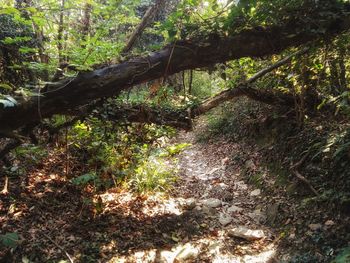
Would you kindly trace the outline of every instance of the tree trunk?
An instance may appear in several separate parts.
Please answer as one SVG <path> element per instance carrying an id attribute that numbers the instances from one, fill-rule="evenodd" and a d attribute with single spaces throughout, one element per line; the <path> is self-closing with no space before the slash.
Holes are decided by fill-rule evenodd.
<path id="1" fill-rule="evenodd" d="M 41 117 L 49 117 L 55 114 L 64 114 L 78 106 L 84 105 L 94 100 L 105 97 L 115 96 L 122 91 L 135 85 L 159 78 L 185 70 L 206 67 L 214 64 L 244 57 L 261 57 L 278 53 L 289 47 L 301 45 L 321 37 L 338 34 L 350 27 L 350 15 L 348 14 L 323 23 L 325 24 L 310 25 L 310 27 L 316 26 L 318 30 L 303 29 L 290 24 L 255 30 L 257 29 L 244 30 L 229 37 L 222 37 L 214 35 L 200 41 L 178 41 L 146 56 L 134 58 L 127 61 L 90 72 L 80 74 L 74 78 L 66 79 L 60 82 L 46 87 L 40 97 L 33 97 L 28 101 L 24 101 L 17 106 L 0 109 L 0 133 L 8 132 L 23 127 L 29 123 L 41 121 Z M 318 34 L 321 25 L 326 33 Z"/>

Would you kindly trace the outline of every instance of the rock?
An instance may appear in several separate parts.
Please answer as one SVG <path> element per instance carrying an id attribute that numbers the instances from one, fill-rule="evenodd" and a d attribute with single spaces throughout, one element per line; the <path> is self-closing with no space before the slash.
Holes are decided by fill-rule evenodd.
<path id="1" fill-rule="evenodd" d="M 273 225 L 275 222 L 278 214 L 279 204 L 280 203 L 275 203 L 268 206 L 266 210 L 267 223 L 271 225 Z"/>
<path id="2" fill-rule="evenodd" d="M 237 189 L 245 190 L 248 189 L 247 183 L 246 185 L 244 182 L 245 181 L 237 181 L 239 182 L 235 182 L 235 187 L 236 185 Z"/>
<path id="3" fill-rule="evenodd" d="M 245 167 L 248 171 L 252 171 L 256 169 L 256 167 L 253 161 L 251 160 L 249 160 L 245 162 Z"/>
<path id="4" fill-rule="evenodd" d="M 289 184 L 286 188 L 286 192 L 289 194 L 293 194 L 297 192 L 298 190 L 298 183 L 293 183 Z"/>
<path id="5" fill-rule="evenodd" d="M 196 258 L 199 253 L 199 250 L 191 245 L 192 244 L 187 244 L 180 249 L 176 256 L 174 260 L 174 262 L 181 263 L 179 262 L 184 262 L 188 260 Z"/>
<path id="6" fill-rule="evenodd" d="M 254 212 L 248 213 L 248 216 L 253 219 L 256 223 L 264 223 L 266 221 L 266 217 L 264 213 L 261 212 L 261 210 L 255 210 Z"/>
<path id="7" fill-rule="evenodd" d="M 217 212 L 214 208 L 210 207 L 204 206 L 202 210 L 202 212 L 208 216 L 215 216 Z"/>
<path id="8" fill-rule="evenodd" d="M 227 157 L 221 160 L 221 162 L 222 166 L 227 165 L 228 165 L 230 161 L 231 160 Z"/>
<path id="9" fill-rule="evenodd" d="M 230 207 L 229 207 L 227 211 L 230 213 L 238 213 L 244 210 L 243 209 L 243 208 L 233 205 Z"/>
<path id="10" fill-rule="evenodd" d="M 203 202 L 203 206 L 204 205 L 208 207 L 215 208 L 220 207 L 222 204 L 221 200 L 213 198 L 208 198 L 210 199 L 203 200 L 202 204 Z"/>
<path id="11" fill-rule="evenodd" d="M 328 227 L 335 225 L 335 222 L 331 220 L 328 220 L 323 224 Z"/>
<path id="12" fill-rule="evenodd" d="M 219 185 L 215 185 L 215 186 L 210 187 L 210 192 L 215 194 L 216 193 L 221 193 L 225 190 L 224 189 L 223 187 Z"/>
<path id="13" fill-rule="evenodd" d="M 231 192 L 227 191 L 225 191 L 222 195 L 222 199 L 226 202 L 232 201 L 233 200 L 233 196 Z"/>
<path id="14" fill-rule="evenodd" d="M 253 190 L 250 194 L 250 196 L 259 196 L 261 194 L 261 190 L 260 189 L 257 189 Z"/>
<path id="15" fill-rule="evenodd" d="M 238 226 L 240 227 L 236 227 L 230 230 L 229 229 L 228 235 L 232 237 L 237 237 L 245 239 L 249 241 L 252 241 L 264 238 L 265 236 L 263 231 L 261 230 L 252 230 L 247 228 L 243 226 Z"/>
<path id="16" fill-rule="evenodd" d="M 309 230 L 315 231 L 319 230 L 323 227 L 322 226 L 321 224 L 309 224 L 309 226 L 307 226 L 311 229 Z"/>
<path id="17" fill-rule="evenodd" d="M 208 246 L 208 250 L 210 254 L 216 254 L 220 253 L 219 250 L 220 252 L 220 247 L 222 246 L 221 242 L 216 241 L 212 243 Z"/>
<path id="18" fill-rule="evenodd" d="M 186 199 L 183 205 L 183 207 L 184 209 L 191 210 L 195 208 L 196 206 L 196 200 L 193 198 L 188 198 L 190 199 Z"/>
<path id="19" fill-rule="evenodd" d="M 233 219 L 232 218 L 232 217 L 226 214 L 220 214 L 219 219 L 220 224 L 224 226 L 225 226 L 231 223 Z"/>

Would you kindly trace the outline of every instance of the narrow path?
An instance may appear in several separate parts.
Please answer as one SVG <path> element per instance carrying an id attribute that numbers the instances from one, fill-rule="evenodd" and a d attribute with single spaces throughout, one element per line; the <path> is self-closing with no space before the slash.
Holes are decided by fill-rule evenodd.
<path id="1" fill-rule="evenodd" d="M 273 230 L 265 226 L 266 218 L 263 207 L 263 197 L 259 189 L 252 188 L 239 178 L 239 171 L 231 165 L 231 158 L 234 152 L 239 149 L 238 145 L 233 144 L 221 139 L 215 142 L 197 143 L 195 132 L 181 132 L 177 139 L 178 142 L 192 144 L 180 154 L 178 163 L 180 179 L 173 194 L 179 199 L 182 209 L 190 213 L 202 214 L 204 218 L 200 225 L 202 235 L 168 252 L 162 252 L 163 256 L 161 262 L 268 262 L 274 262 L 274 256 L 276 252 L 276 244 Z"/>

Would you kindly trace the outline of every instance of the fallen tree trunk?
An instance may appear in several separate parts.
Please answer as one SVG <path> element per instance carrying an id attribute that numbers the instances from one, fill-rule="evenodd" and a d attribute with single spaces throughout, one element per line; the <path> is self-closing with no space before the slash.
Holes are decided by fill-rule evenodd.
<path id="1" fill-rule="evenodd" d="M 144 123 L 150 124 L 165 125 L 180 129 L 189 130 L 192 128 L 192 122 L 187 110 L 181 109 L 166 109 L 158 107 L 154 107 L 143 104 L 138 105 L 115 105 L 112 110 L 106 111 L 102 111 L 104 118 L 109 121 L 113 121 L 118 122 L 120 121 Z M 99 119 L 101 114 L 97 114 L 97 116 Z"/>
<path id="2" fill-rule="evenodd" d="M 246 96 L 254 100 L 273 105 L 292 105 L 294 102 L 293 98 L 289 95 L 281 94 L 276 95 L 271 92 L 266 92 L 251 88 L 250 85 L 262 77 L 285 64 L 289 62 L 293 57 L 301 55 L 308 51 L 309 48 L 304 48 L 291 54 L 268 67 L 261 70 L 255 74 L 244 83 L 242 83 L 236 87 L 225 90 L 213 97 L 208 99 L 203 102 L 188 109 L 179 110 L 171 109 L 164 109 L 143 104 L 139 105 L 121 105 L 108 103 L 98 111 L 104 114 L 97 113 L 97 117 L 100 118 L 102 117 L 109 121 L 122 121 L 146 123 L 154 123 L 160 125 L 166 125 L 187 130 L 192 129 L 192 118 L 193 118 L 207 112 L 222 103 L 241 96 Z"/>
<path id="3" fill-rule="evenodd" d="M 40 122 L 44 118 L 57 114 L 65 114 L 76 107 L 87 104 L 99 98 L 108 97 L 118 95 L 121 91 L 138 84 L 151 80 L 159 78 L 185 70 L 206 67 L 213 64 L 243 57 L 260 57 L 278 53 L 291 46 L 297 46 L 320 37 L 337 34 L 350 28 L 350 14 L 325 21 L 323 25 L 310 25 L 311 29 L 296 28 L 295 25 L 289 24 L 263 29 L 244 30 L 230 37 L 209 36 L 206 40 L 195 42 L 189 40 L 176 42 L 158 51 L 143 57 L 138 57 L 119 64 L 110 66 L 90 72 L 80 74 L 74 78 L 67 79 L 49 86 L 40 96 L 32 97 L 29 101 L 23 102 L 16 106 L 0 109 L 0 133 L 7 134 L 14 130 L 21 128 L 30 123 Z M 320 26 L 325 29 L 320 34 Z M 317 27 L 317 30 L 312 30 L 313 26 Z"/>

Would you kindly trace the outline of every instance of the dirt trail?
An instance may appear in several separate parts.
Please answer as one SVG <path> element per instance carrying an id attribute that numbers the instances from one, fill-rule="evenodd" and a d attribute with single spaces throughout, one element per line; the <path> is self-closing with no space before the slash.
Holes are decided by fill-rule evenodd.
<path id="1" fill-rule="evenodd" d="M 276 252 L 276 240 L 273 230 L 264 225 L 267 219 L 264 211 L 263 198 L 259 189 L 252 188 L 240 179 L 238 168 L 231 165 L 231 158 L 235 151 L 239 150 L 239 146 L 221 139 L 215 142 L 197 143 L 196 132 L 181 132 L 177 139 L 180 143 L 188 143 L 192 145 L 179 155 L 179 168 L 180 180 L 173 194 L 180 199 L 180 206 L 191 213 L 198 213 L 203 215 L 204 219 L 200 226 L 204 228 L 202 236 L 183 245 L 176 249 L 176 260 L 188 262 L 273 262 Z M 173 262 L 173 258 L 168 258 L 167 262 Z M 253 237 L 257 233 L 263 234 L 261 236 Z"/>

